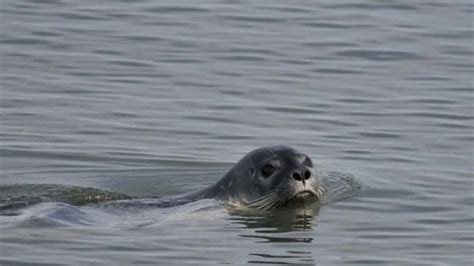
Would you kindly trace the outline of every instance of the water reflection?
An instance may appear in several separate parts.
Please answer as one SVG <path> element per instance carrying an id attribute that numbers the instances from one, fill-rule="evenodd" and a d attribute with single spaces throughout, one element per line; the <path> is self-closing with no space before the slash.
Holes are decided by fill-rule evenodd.
<path id="1" fill-rule="evenodd" d="M 286 260 L 296 259 L 299 261 L 296 265 L 314 265 L 314 260 L 311 253 L 309 252 L 287 251 L 288 254 L 280 255 L 274 255 L 258 253 L 251 253 L 252 256 L 257 257 L 255 260 L 250 260 L 246 263 L 253 264 L 282 264 L 295 265 L 295 263 L 283 261 Z"/>
<path id="2" fill-rule="evenodd" d="M 231 211 L 230 220 L 235 224 L 244 225 L 246 228 L 253 229 L 256 234 L 272 234 L 289 232 L 294 231 L 301 231 L 312 230 L 313 225 L 313 221 L 318 216 L 320 207 L 318 203 L 314 203 L 307 205 L 297 205 L 289 206 L 283 209 L 270 212 L 261 213 L 256 213 L 240 211 Z M 273 242 L 309 242 L 313 239 L 301 239 L 285 238 L 263 235 L 253 235 L 242 235 L 240 236 L 262 239 Z"/>
<path id="3" fill-rule="evenodd" d="M 254 243 L 260 244 L 258 249 L 254 249 L 248 254 L 250 259 L 246 262 L 252 264 L 284 264 L 313 265 L 314 261 L 312 253 L 308 251 L 302 250 L 300 245 L 306 245 L 313 242 L 313 234 L 304 233 L 304 235 L 299 232 L 312 231 L 319 213 L 320 208 L 320 204 L 316 203 L 305 205 L 295 203 L 294 205 L 275 211 L 264 213 L 252 213 L 241 211 L 236 211 L 230 212 L 230 219 L 233 224 L 242 225 L 251 232 L 243 234 L 239 234 L 239 237 L 254 239 Z M 274 243 L 285 246 L 285 252 L 281 250 L 277 252 L 272 248 Z"/>

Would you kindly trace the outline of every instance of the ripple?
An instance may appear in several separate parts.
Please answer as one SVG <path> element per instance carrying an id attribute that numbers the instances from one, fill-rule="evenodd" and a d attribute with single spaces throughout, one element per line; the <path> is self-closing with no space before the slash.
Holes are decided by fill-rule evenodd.
<path id="1" fill-rule="evenodd" d="M 341 69 L 322 68 L 319 68 L 319 69 L 312 70 L 317 73 L 328 74 L 345 74 L 358 75 L 363 73 L 365 72 L 357 70 Z"/>
<path id="2" fill-rule="evenodd" d="M 474 118 L 472 115 L 467 115 L 454 113 L 428 112 L 418 112 L 414 111 L 416 112 L 404 112 L 400 114 L 400 115 L 412 117 L 418 117 L 431 118 L 445 120 L 458 120 L 462 121 L 473 120 Z"/>
<path id="3" fill-rule="evenodd" d="M 288 113 L 299 114 L 303 114 L 320 113 L 320 111 L 315 110 L 306 108 L 290 107 L 282 106 L 278 106 L 280 107 L 265 107 L 265 109 L 274 112 Z"/>
<path id="4" fill-rule="evenodd" d="M 101 16 L 97 15 L 91 15 L 90 13 L 86 14 L 82 14 L 75 11 L 76 12 L 66 13 L 56 13 L 55 16 L 57 16 L 57 17 L 69 20 L 69 19 L 73 20 L 90 21 L 106 21 L 107 19 Z"/>
<path id="5" fill-rule="evenodd" d="M 174 85 L 181 86 L 195 87 L 200 88 L 198 87 L 205 88 L 213 88 L 218 87 L 217 85 L 209 83 L 197 82 L 193 82 L 189 81 L 191 82 L 174 82 Z"/>
<path id="6" fill-rule="evenodd" d="M 389 139 L 400 138 L 401 136 L 400 134 L 387 132 L 359 132 L 355 134 L 357 134 L 363 137 L 374 138 Z"/>
<path id="7" fill-rule="evenodd" d="M 373 10 L 397 10 L 414 11 L 418 9 L 416 6 L 404 4 L 390 3 L 387 2 L 383 3 L 375 3 L 371 4 L 357 3 L 349 3 L 335 4 L 325 5 L 325 8 L 331 9 L 354 10 L 352 9 Z"/>
<path id="8" fill-rule="evenodd" d="M 259 62 L 266 61 L 267 59 L 266 57 L 253 55 L 228 55 L 226 56 L 214 56 L 213 59 L 215 59 L 225 61 L 240 61 Z"/>
<path id="9" fill-rule="evenodd" d="M 144 11 L 154 13 L 159 13 L 170 14 L 168 13 L 174 14 L 179 13 L 177 14 L 184 13 L 202 13 L 209 12 L 209 10 L 204 8 L 199 7 L 183 6 L 158 6 L 154 7 L 148 7 L 144 9 Z"/>
<path id="10" fill-rule="evenodd" d="M 47 45 L 52 44 L 48 41 L 43 39 L 33 38 L 29 38 L 23 37 L 25 38 L 6 38 L 8 39 L 2 38 L 0 41 L 0 43 L 8 44 L 21 45 Z"/>
<path id="11" fill-rule="evenodd" d="M 264 243 L 268 242 L 275 243 L 305 243 L 312 242 L 314 238 L 304 237 L 279 237 L 273 236 L 253 235 L 240 235 L 240 237 L 250 238 L 259 240 L 258 241 L 258 243 Z"/>
<path id="12" fill-rule="evenodd" d="M 282 11 L 286 12 L 291 13 L 305 14 L 314 12 L 316 9 L 309 7 L 301 7 L 290 5 L 273 5 L 269 6 L 264 6 L 260 9 L 267 10 L 275 10 Z"/>
<path id="13" fill-rule="evenodd" d="M 161 59 L 157 62 L 168 63 L 185 64 L 192 64 L 201 63 L 201 60 L 195 59 L 176 58 L 175 58 L 171 59 Z"/>
<path id="14" fill-rule="evenodd" d="M 131 67 L 150 67 L 153 65 L 149 62 L 143 61 L 123 60 L 111 60 L 113 61 L 108 61 L 107 63 L 115 65 Z"/>
<path id="15" fill-rule="evenodd" d="M 318 28 L 337 29 L 341 29 L 360 28 L 370 28 L 374 26 L 367 24 L 353 24 L 355 23 L 348 24 L 329 22 L 304 22 L 300 25 Z"/>
<path id="16" fill-rule="evenodd" d="M 410 60 L 415 60 L 423 58 L 416 53 L 410 52 L 399 51 L 377 50 L 348 50 L 341 52 L 335 54 L 339 56 L 352 57 L 373 61 L 389 61 Z"/>
<path id="17" fill-rule="evenodd" d="M 190 119 L 191 119 L 199 121 L 216 122 L 227 123 L 232 124 L 230 123 L 235 123 L 235 119 L 231 118 L 216 117 L 212 117 L 199 115 L 187 115 L 183 118 Z"/>
<path id="18" fill-rule="evenodd" d="M 340 47 L 338 48 L 347 47 L 356 47 L 357 45 L 353 43 L 345 42 L 341 42 L 315 41 L 308 41 L 310 42 L 304 41 L 306 42 L 302 42 L 299 44 L 303 46 L 314 47 Z"/>
<path id="19" fill-rule="evenodd" d="M 474 31 L 472 30 L 453 30 L 455 31 L 451 31 L 448 33 L 420 33 L 421 36 L 439 39 L 461 39 L 472 40 L 474 37 Z"/>
<path id="20" fill-rule="evenodd" d="M 286 21 L 286 19 L 280 18 L 270 17 L 258 16 L 238 15 L 222 15 L 218 17 L 220 17 L 224 19 L 233 21 L 242 22 L 262 23 L 282 23 Z"/>
<path id="21" fill-rule="evenodd" d="M 133 41 L 144 42 L 157 42 L 164 41 L 165 39 L 161 37 L 155 36 L 151 36 L 137 35 L 135 36 L 124 36 L 125 39 Z"/>

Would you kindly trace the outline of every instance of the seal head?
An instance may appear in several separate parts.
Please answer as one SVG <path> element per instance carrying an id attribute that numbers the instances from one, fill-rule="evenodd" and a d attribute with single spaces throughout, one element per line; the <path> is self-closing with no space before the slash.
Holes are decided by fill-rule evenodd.
<path id="1" fill-rule="evenodd" d="M 215 184 L 201 192 L 193 195 L 200 195 L 200 198 L 214 198 L 227 201 L 231 203 L 237 203 L 252 208 L 264 210 L 268 210 L 280 207 L 292 202 L 315 202 L 322 196 L 323 190 L 321 186 L 319 177 L 315 174 L 312 161 L 307 155 L 287 146 L 275 146 L 256 149 L 245 156 L 232 168 L 228 172 L 224 177 Z"/>

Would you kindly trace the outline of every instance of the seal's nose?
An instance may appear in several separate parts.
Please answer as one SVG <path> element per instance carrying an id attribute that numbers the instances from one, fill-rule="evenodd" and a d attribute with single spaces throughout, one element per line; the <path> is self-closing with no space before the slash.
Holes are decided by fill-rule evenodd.
<path id="1" fill-rule="evenodd" d="M 300 172 L 296 171 L 291 174 L 291 178 L 295 179 L 296 181 L 300 181 L 304 183 L 305 183 L 305 180 L 307 180 L 312 176 L 311 171 L 305 169 L 301 171 Z"/>

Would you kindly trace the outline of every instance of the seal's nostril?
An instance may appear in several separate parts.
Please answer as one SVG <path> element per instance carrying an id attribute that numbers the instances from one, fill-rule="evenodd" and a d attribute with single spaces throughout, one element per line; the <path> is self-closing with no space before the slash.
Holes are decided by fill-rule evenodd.
<path id="1" fill-rule="evenodd" d="M 302 180 L 302 176 L 301 178 L 300 174 L 296 173 L 293 173 L 291 176 L 292 178 L 298 181 Z"/>
<path id="2" fill-rule="evenodd" d="M 311 172 L 307 170 L 306 169 L 303 173 L 303 175 L 304 179 L 308 180 L 311 176 Z"/>

